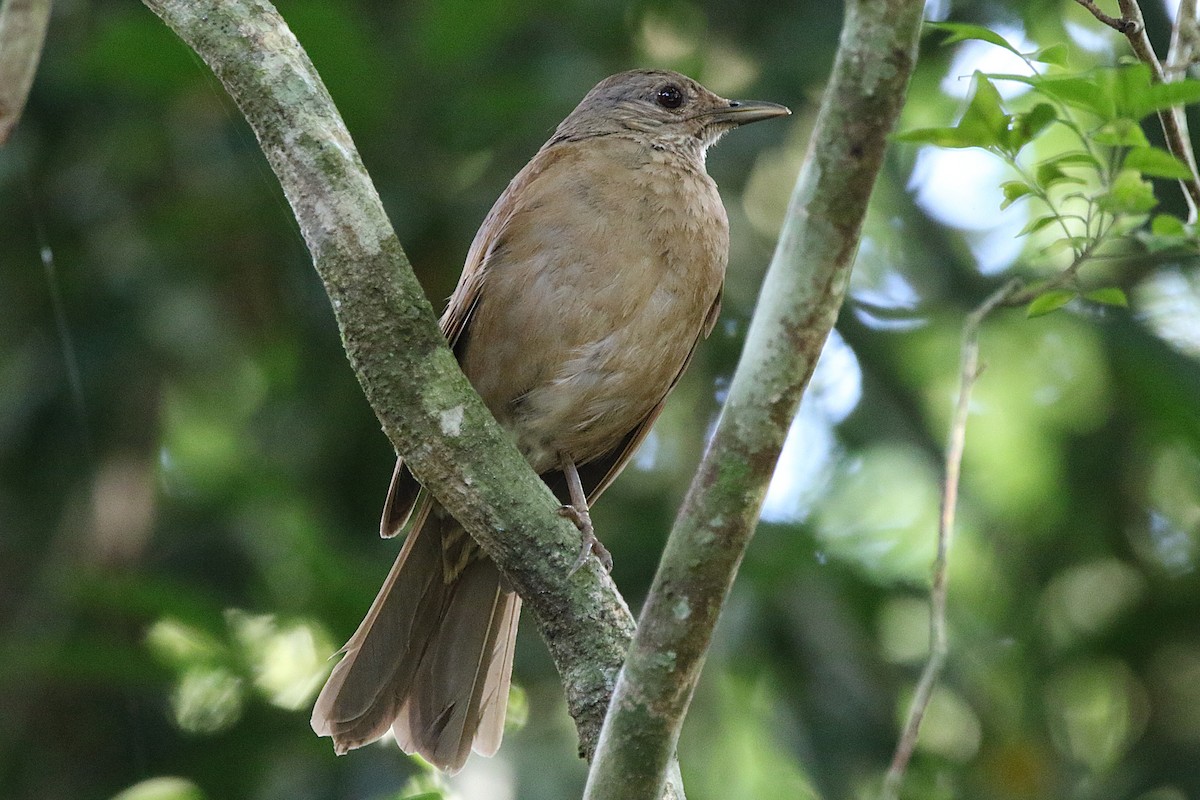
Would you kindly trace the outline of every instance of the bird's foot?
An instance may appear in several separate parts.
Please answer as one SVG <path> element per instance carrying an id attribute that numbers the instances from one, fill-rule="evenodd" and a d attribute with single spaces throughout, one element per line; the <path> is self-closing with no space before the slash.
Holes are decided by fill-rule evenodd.
<path id="1" fill-rule="evenodd" d="M 580 531 L 582 535 L 582 546 L 579 554 L 568 574 L 572 575 L 583 566 L 589 555 L 594 553 L 600 561 L 606 572 L 611 572 L 613 567 L 613 560 L 611 554 L 596 536 L 589 512 L 585 509 L 581 510 L 574 505 L 567 504 L 560 507 L 558 513 L 572 521 Z"/>

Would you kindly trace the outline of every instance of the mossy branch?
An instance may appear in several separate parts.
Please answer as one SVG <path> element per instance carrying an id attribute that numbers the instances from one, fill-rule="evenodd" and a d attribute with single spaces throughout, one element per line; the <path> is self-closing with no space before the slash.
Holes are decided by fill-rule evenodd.
<path id="1" fill-rule="evenodd" d="M 594 563 L 571 576 L 567 575 L 580 545 L 578 530 L 556 513 L 560 503 L 530 468 L 464 377 L 447 345 L 335 105 L 304 51 L 273 7 L 264 0 L 145 0 L 147 4 L 212 68 L 249 122 L 288 199 L 330 299 L 346 353 L 383 430 L 417 477 L 481 544 L 531 609 L 559 670 L 585 758 L 593 752 L 613 684 L 633 633 L 633 618 L 609 577 Z"/>
<path id="2" fill-rule="evenodd" d="M 842 305 L 867 206 L 889 136 L 897 120 L 915 62 L 923 4 L 920 0 L 860 0 L 849 3 L 835 64 L 809 148 L 722 416 L 678 517 L 640 619 L 633 646 L 622 671 L 588 781 L 586 800 L 608 800 L 657 797 L 721 609 L 756 524 L 765 493 L 785 438 L 820 353 Z"/>

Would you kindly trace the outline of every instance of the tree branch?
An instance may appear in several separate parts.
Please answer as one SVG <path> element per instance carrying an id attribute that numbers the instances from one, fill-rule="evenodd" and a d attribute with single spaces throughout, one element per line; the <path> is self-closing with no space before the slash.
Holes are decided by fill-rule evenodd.
<path id="1" fill-rule="evenodd" d="M 920 0 L 859 0 L 848 3 L 838 54 L 820 114 L 723 413 L 672 532 L 643 611 L 630 654 L 621 673 L 589 777 L 586 800 L 657 797 L 721 607 L 755 527 L 765 492 L 802 394 L 844 298 L 867 204 L 889 136 L 898 116 L 915 59 L 923 5 Z"/>
<path id="2" fill-rule="evenodd" d="M 1196 46 L 1197 28 L 1197 0 L 1181 0 L 1172 29 L 1172 35 L 1169 45 L 1167 61 L 1164 70 L 1167 80 L 1186 76 L 1186 72 L 1192 61 Z"/>
<path id="3" fill-rule="evenodd" d="M 959 390 L 950 428 L 945 456 L 945 475 L 930 596 L 930 655 L 921 675 L 907 714 L 906 720 L 881 792 L 881 800 L 894 800 L 898 795 L 899 789 L 919 737 L 920 727 L 944 665 L 948 650 L 947 626 L 948 558 L 953 536 L 968 416 L 973 388 L 982 370 L 979 363 L 979 333 L 984 319 L 993 311 L 1010 303 L 1021 291 L 1021 281 L 1013 279 L 995 292 L 968 316 L 963 326 L 959 376 Z"/>
<path id="4" fill-rule="evenodd" d="M 1077 3 L 1086 9 L 1100 22 L 1124 35 L 1135 29 L 1136 25 L 1132 20 L 1122 17 L 1120 18 L 1111 16 L 1098 7 L 1093 0 L 1076 0 Z"/>
<path id="5" fill-rule="evenodd" d="M 895 800 L 919 738 L 920 727 L 948 654 L 947 611 L 949 553 L 953 537 L 965 440 L 970 403 L 975 384 L 980 374 L 978 337 L 984 320 L 997 309 L 1025 306 L 1042 294 L 1077 282 L 1079 270 L 1095 253 L 1103 241 L 1098 239 L 1077 254 L 1070 264 L 1051 279 L 1026 287 L 1020 279 L 1012 279 L 987 297 L 964 321 L 961 340 L 958 395 L 948 436 L 944 465 L 945 474 L 930 593 L 930 655 L 922 672 L 880 794 L 881 800 Z"/>
<path id="6" fill-rule="evenodd" d="M 1186 120 L 1181 107 L 1173 106 L 1159 112 L 1158 116 L 1168 148 L 1172 154 L 1189 166 L 1191 173 L 1190 177 L 1180 180 L 1189 209 L 1189 221 L 1195 223 L 1200 205 L 1200 180 L 1197 176 L 1196 158 L 1187 134 Z M 1150 67 L 1152 78 L 1155 82 L 1165 82 L 1167 78 L 1145 30 L 1145 25 L 1139 3 L 1135 0 L 1118 0 L 1118 4 L 1125 19 L 1133 22 L 1133 27 L 1123 31 L 1138 59 Z"/>
<path id="7" fill-rule="evenodd" d="M 0 147 L 6 143 L 20 117 L 30 91 L 42 50 L 51 10 L 51 0 L 5 0 L 0 7 Z"/>
<path id="8" fill-rule="evenodd" d="M 347 355 L 383 430 L 420 480 L 483 546 L 532 611 L 559 670 L 585 758 L 593 752 L 612 687 L 633 633 L 633 619 L 611 580 L 596 564 L 567 577 L 579 546 L 578 530 L 556 513 L 560 503 L 527 464 L 464 377 L 446 343 L 337 110 L 309 59 L 282 19 L 266 0 L 146 0 L 146 4 L 209 64 L 247 118 L 283 188 L 328 293 Z"/>

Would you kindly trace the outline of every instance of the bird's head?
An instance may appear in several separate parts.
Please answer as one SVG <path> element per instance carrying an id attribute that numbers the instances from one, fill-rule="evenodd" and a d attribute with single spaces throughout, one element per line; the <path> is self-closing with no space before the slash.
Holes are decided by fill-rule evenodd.
<path id="1" fill-rule="evenodd" d="M 729 100 L 718 96 L 687 76 L 667 70 L 634 70 L 610 76 L 595 86 L 558 128 L 555 139 L 577 139 L 622 132 L 645 133 L 652 143 L 658 140 L 665 145 L 698 146 L 701 151 L 714 143 L 725 133 L 744 124 L 790 114 L 790 110 L 781 105 L 760 101 Z"/>

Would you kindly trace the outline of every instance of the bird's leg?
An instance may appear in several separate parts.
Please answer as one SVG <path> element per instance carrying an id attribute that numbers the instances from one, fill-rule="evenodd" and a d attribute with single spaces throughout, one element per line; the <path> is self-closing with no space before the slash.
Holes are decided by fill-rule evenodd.
<path id="1" fill-rule="evenodd" d="M 571 501 L 570 505 L 563 505 L 559 510 L 560 515 L 569 518 L 579 528 L 583 539 L 580 553 L 570 570 L 569 575 L 574 573 L 583 566 L 590 554 L 595 554 L 607 572 L 611 572 L 613 565 L 611 554 L 597 538 L 590 516 L 588 502 L 576 467 L 572 459 L 565 454 L 560 454 L 560 462 L 567 481 Z"/>

